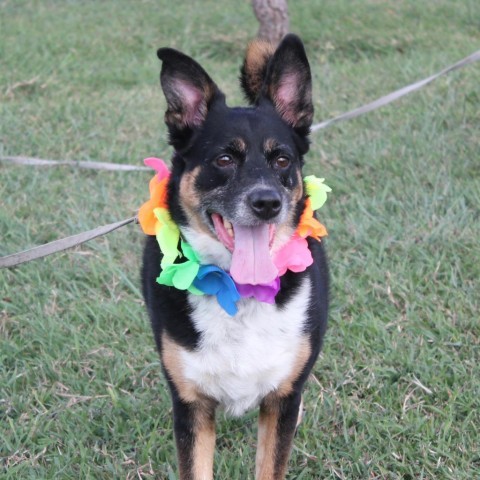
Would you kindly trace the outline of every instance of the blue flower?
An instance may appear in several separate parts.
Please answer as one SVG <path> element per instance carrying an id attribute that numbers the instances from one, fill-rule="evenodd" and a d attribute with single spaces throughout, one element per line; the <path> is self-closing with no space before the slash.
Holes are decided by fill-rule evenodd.
<path id="1" fill-rule="evenodd" d="M 216 295 L 219 304 L 229 315 L 234 316 L 238 310 L 236 304 L 236 302 L 241 298 L 232 279 L 225 271 L 213 265 L 205 265 L 200 267 L 197 275 L 193 282 L 193 286 L 207 295 Z"/>

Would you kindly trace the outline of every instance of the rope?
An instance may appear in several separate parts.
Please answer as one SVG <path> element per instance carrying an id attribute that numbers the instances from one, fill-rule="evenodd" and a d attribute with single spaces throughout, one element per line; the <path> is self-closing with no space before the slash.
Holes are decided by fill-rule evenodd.
<path id="1" fill-rule="evenodd" d="M 390 93 L 362 106 L 328 120 L 315 124 L 311 128 L 312 134 L 341 121 L 352 119 L 386 105 L 398 99 L 422 88 L 442 76 L 480 60 L 480 50 L 479 50 L 435 74 Z M 12 267 L 36 259 L 79 245 L 97 237 L 104 235 L 135 221 L 136 216 L 125 220 L 96 228 L 92 230 L 75 235 L 11 255 L 0 257 L 0 268 Z M 48 160 L 26 157 L 0 157 L 0 161 L 4 161 L 21 165 L 54 166 L 66 165 L 80 168 L 115 171 L 151 170 L 147 167 L 123 164 L 98 162 L 74 161 L 62 161 Z"/>

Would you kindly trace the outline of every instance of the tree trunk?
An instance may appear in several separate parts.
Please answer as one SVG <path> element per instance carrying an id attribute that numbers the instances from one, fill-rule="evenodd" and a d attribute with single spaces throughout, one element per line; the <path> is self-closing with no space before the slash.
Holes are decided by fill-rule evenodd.
<path id="1" fill-rule="evenodd" d="M 266 40 L 276 45 L 289 31 L 289 22 L 287 0 L 252 0 L 252 4 L 254 12 L 260 24 L 259 30 L 257 36 L 261 39 Z"/>

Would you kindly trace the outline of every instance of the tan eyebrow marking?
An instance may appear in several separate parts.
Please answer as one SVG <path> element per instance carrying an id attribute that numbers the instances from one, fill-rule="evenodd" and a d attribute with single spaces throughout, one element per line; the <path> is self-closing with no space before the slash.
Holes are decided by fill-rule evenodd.
<path id="1" fill-rule="evenodd" d="M 246 143 L 242 138 L 238 137 L 232 140 L 230 144 L 231 147 L 236 150 L 240 153 L 246 153 L 247 148 Z"/>
<path id="2" fill-rule="evenodd" d="M 265 140 L 264 145 L 264 151 L 267 153 L 269 153 L 276 149 L 279 145 L 278 141 L 277 140 L 272 138 L 269 138 Z"/>

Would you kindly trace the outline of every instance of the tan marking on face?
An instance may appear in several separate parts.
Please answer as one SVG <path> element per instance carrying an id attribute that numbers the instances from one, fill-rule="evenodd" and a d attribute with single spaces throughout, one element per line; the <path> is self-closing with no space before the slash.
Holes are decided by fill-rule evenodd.
<path id="1" fill-rule="evenodd" d="M 297 186 L 293 190 L 287 217 L 285 221 L 281 224 L 277 225 L 275 232 L 275 240 L 281 244 L 286 242 L 291 236 L 297 228 L 297 224 L 295 222 L 296 207 L 298 203 L 303 197 L 304 192 L 303 187 L 303 183 L 301 171 L 298 168 L 297 173 Z"/>
<path id="2" fill-rule="evenodd" d="M 283 223 L 276 226 L 274 239 L 273 250 L 275 251 L 279 248 L 286 244 L 295 231 L 295 227 L 291 223 L 291 219 L 290 222 L 287 218 L 287 221 Z"/>
<path id="3" fill-rule="evenodd" d="M 293 194 L 292 203 L 297 204 L 303 196 L 304 190 L 303 191 L 304 185 L 303 179 L 302 177 L 302 173 L 300 169 L 297 169 L 297 186 L 294 191 L 294 196 Z"/>
<path id="4" fill-rule="evenodd" d="M 247 147 L 246 143 L 243 138 L 238 137 L 234 139 L 233 139 L 231 143 L 232 147 L 240 153 L 246 153 Z"/>
<path id="5" fill-rule="evenodd" d="M 188 209 L 191 210 L 198 208 L 200 201 L 199 193 L 197 192 L 195 184 L 201 168 L 202 167 L 198 166 L 191 171 L 184 174 L 181 179 L 180 184 L 180 197 L 182 205 Z"/>
<path id="6" fill-rule="evenodd" d="M 267 154 L 271 152 L 276 148 L 277 148 L 278 144 L 277 140 L 272 138 L 269 138 L 264 141 L 264 150 Z"/>
<path id="7" fill-rule="evenodd" d="M 179 196 L 180 194 L 180 203 L 188 221 L 189 226 L 193 228 L 194 230 L 203 232 L 215 238 L 210 229 L 205 223 L 200 213 L 201 198 L 196 188 L 196 179 L 199 174 L 201 167 L 199 166 L 184 174 L 180 181 Z"/>

